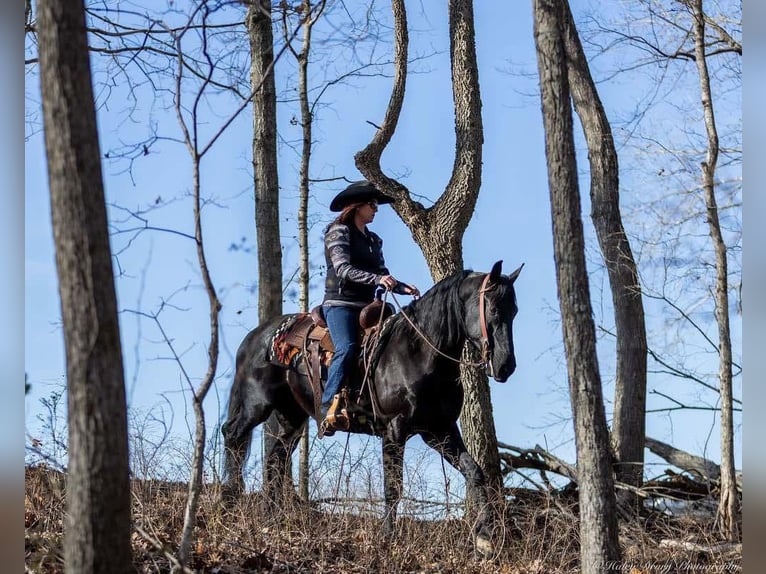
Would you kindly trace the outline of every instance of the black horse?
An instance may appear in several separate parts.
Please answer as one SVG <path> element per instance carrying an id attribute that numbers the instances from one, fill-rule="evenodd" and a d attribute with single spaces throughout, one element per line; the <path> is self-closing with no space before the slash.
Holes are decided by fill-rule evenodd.
<path id="1" fill-rule="evenodd" d="M 467 451 L 457 424 L 463 401 L 463 390 L 459 378 L 459 359 L 465 343 L 469 341 L 482 351 L 482 364 L 488 375 L 504 383 L 516 368 L 511 326 L 517 311 L 514 283 L 522 267 L 507 276 L 501 274 L 501 261 L 497 261 L 489 274 L 461 271 L 440 281 L 419 299 L 412 302 L 391 318 L 384 328 L 370 385 L 377 397 L 376 421 L 369 431 L 382 437 L 385 509 L 384 529 L 389 534 L 393 529 L 397 502 L 401 493 L 405 441 L 417 434 L 465 476 L 467 490 L 479 509 L 475 530 L 476 547 L 485 552 L 490 548 L 491 517 L 483 472 Z M 274 332 L 287 318 L 286 314 L 260 325 L 246 336 L 237 352 L 235 377 L 229 400 L 228 419 L 222 428 L 225 441 L 225 489 L 231 496 L 243 491 L 242 467 L 246 458 L 253 429 L 275 413 L 280 424 L 280 435 L 265 456 L 266 485 L 281 493 L 287 462 L 311 413 L 312 390 L 306 377 L 270 360 Z"/>

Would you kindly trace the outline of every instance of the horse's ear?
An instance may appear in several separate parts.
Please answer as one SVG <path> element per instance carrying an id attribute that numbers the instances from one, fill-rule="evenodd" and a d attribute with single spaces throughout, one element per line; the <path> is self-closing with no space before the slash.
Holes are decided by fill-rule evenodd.
<path id="1" fill-rule="evenodd" d="M 497 281 L 501 278 L 502 264 L 502 260 L 498 260 L 493 266 L 491 270 L 489 278 L 490 282 Z"/>
<path id="2" fill-rule="evenodd" d="M 522 263 L 516 270 L 511 273 L 508 277 L 511 283 L 514 283 L 515 281 L 518 277 L 524 265 L 524 263 Z"/>

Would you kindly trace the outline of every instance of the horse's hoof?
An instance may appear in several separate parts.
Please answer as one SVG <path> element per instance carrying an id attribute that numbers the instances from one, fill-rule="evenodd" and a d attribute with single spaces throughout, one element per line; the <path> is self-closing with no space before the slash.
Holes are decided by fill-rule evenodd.
<path id="1" fill-rule="evenodd" d="M 485 558 L 490 556 L 494 553 L 493 545 L 489 537 L 481 534 L 477 534 L 475 540 L 475 548 L 476 552 L 480 557 Z"/>

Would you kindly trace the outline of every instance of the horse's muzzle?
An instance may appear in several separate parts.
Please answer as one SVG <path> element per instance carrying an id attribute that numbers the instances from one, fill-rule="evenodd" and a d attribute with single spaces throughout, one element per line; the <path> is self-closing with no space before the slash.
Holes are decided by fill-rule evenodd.
<path id="1" fill-rule="evenodd" d="M 502 383 L 506 382 L 516 369 L 515 363 L 508 365 L 504 365 L 500 367 L 496 373 L 492 373 L 491 365 L 488 370 L 490 372 L 488 374 L 494 378 L 497 382 Z"/>

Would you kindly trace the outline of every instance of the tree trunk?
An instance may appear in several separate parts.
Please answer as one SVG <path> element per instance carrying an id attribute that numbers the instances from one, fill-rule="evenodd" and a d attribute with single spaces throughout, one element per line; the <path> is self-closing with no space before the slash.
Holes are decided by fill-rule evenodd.
<path id="1" fill-rule="evenodd" d="M 642 484 L 644 453 L 647 361 L 647 341 L 643 307 L 636 264 L 622 222 L 619 205 L 619 182 L 618 159 L 609 123 L 591 75 L 568 2 L 564 2 L 564 43 L 567 59 L 567 71 L 573 102 L 583 128 L 589 151 L 591 214 L 610 282 L 614 312 L 616 335 L 616 370 L 615 397 L 612 439 L 617 464 L 615 470 L 619 481 L 638 487 Z M 620 491 L 629 496 L 629 491 Z"/>
<path id="2" fill-rule="evenodd" d="M 253 90 L 253 151 L 255 219 L 258 260 L 258 318 L 259 324 L 282 313 L 282 261 L 279 219 L 279 192 L 277 162 L 276 97 L 275 82 L 272 68 L 274 64 L 273 37 L 270 2 L 266 0 L 255 0 L 248 9 L 247 22 L 251 53 L 251 83 Z M 279 433 L 279 423 L 273 414 L 263 426 L 264 453 L 270 451 L 270 443 Z M 265 481 L 266 469 L 264 464 L 263 475 Z"/>
<path id="3" fill-rule="evenodd" d="M 715 175 L 719 146 L 711 88 L 705 52 L 705 24 L 702 0 L 694 0 L 693 8 L 695 56 L 700 81 L 701 97 L 708 142 L 706 159 L 702 164 L 702 184 L 710 234 L 714 249 L 716 262 L 715 311 L 719 337 L 719 377 L 721 404 L 721 486 L 718 516 L 720 532 L 732 542 L 739 539 L 739 504 L 736 486 L 733 434 L 732 353 L 729 314 L 728 283 L 728 269 L 726 247 L 721 230 L 715 193 Z"/>
<path id="4" fill-rule="evenodd" d="M 466 227 L 474 208 L 481 181 L 483 130 L 475 38 L 475 31 L 472 0 L 450 1 L 450 41 L 457 153 L 451 183 L 464 186 L 471 199 L 467 202 L 471 209 L 466 214 Z M 488 378 L 479 368 L 461 368 L 461 378 L 465 395 L 460 421 L 465 443 L 468 451 L 484 471 L 490 492 L 499 493 L 502 486 L 502 477 Z M 460 263 L 458 269 L 462 268 L 462 244 L 455 245 L 454 259 Z M 458 235 L 452 238 L 461 242 L 465 226 Z M 473 350 L 465 349 L 464 354 L 474 354 Z"/>
<path id="5" fill-rule="evenodd" d="M 312 16 L 312 0 L 303 0 L 303 14 L 305 18 L 303 25 L 303 41 L 300 53 L 295 54 L 298 60 L 299 72 L 299 92 L 302 134 L 302 147 L 299 183 L 298 233 L 299 241 L 300 263 L 299 281 L 300 287 L 300 311 L 309 312 L 309 259 L 310 253 L 308 237 L 308 208 L 310 173 L 310 164 L 312 149 L 312 136 L 313 118 L 309 104 L 308 93 L 308 66 L 311 47 L 311 34 L 313 25 L 321 14 L 321 10 L 316 16 Z M 301 433 L 299 457 L 299 493 L 304 502 L 309 500 L 309 426 L 308 422 Z M 320 7 L 324 7 L 323 0 Z"/>
<path id="6" fill-rule="evenodd" d="M 603 571 L 604 565 L 620 559 L 614 487 L 609 449 L 609 438 L 604 410 L 596 350 L 595 326 L 593 321 L 585 258 L 572 119 L 563 34 L 564 9 L 562 0 L 534 0 L 535 28 L 534 32 L 537 49 L 553 227 L 554 256 L 575 433 L 579 484 L 581 571 L 587 574 Z"/>
<path id="7" fill-rule="evenodd" d="M 488 378 L 481 369 L 466 367 L 461 367 L 461 379 L 464 390 L 464 402 L 460 417 L 460 425 L 468 451 L 484 471 L 486 476 L 488 489 L 492 496 L 502 499 L 502 486 L 503 486 L 497 437 L 494 424 L 493 410 Z M 478 351 L 471 346 L 466 345 L 463 352 L 463 362 L 478 362 L 480 358 Z"/>
<path id="8" fill-rule="evenodd" d="M 208 345 L 208 364 L 206 373 L 194 393 L 192 402 L 195 419 L 195 436 L 187 498 L 184 514 L 184 523 L 177 555 L 180 564 L 184 566 L 188 563 L 194 538 L 199 500 L 203 483 L 204 461 L 204 453 L 206 438 L 206 427 L 203 403 L 215 378 L 219 353 L 219 317 L 221 306 L 210 274 L 204 249 L 201 212 L 202 204 L 201 198 L 200 157 L 193 143 L 188 137 L 188 130 L 184 130 L 187 135 L 186 141 L 193 163 L 193 183 L 195 240 L 199 266 L 209 304 L 210 338 Z M 195 115 L 192 120 L 196 123 L 198 120 Z"/>
<path id="9" fill-rule="evenodd" d="M 253 152 L 255 206 L 255 217 L 258 257 L 258 315 L 261 322 L 282 313 L 282 282 L 281 249 L 279 219 L 279 190 L 277 165 L 276 95 L 273 71 L 274 59 L 272 24 L 270 14 L 270 3 L 265 0 L 256 0 L 249 9 L 247 18 L 251 52 L 251 84 L 253 88 L 253 121 L 254 125 Z"/>
<path id="10" fill-rule="evenodd" d="M 88 56 L 83 3 L 59 0 L 41 0 L 38 4 L 38 21 L 42 98 L 53 226 L 66 355 L 69 429 L 67 493 L 64 551 L 67 572 L 134 572 L 130 542 L 130 497 L 126 405 L 120 337 L 103 186 L 95 109 Z"/>
<path id="11" fill-rule="evenodd" d="M 383 174 L 380 167 L 380 157 L 395 131 L 404 97 L 406 83 L 408 38 L 406 12 L 403 0 L 393 0 L 392 7 L 394 17 L 395 61 L 394 84 L 385 118 L 370 144 L 355 155 L 356 166 L 377 188 L 395 198 L 394 209 L 411 231 L 427 262 L 433 280 L 437 281 L 463 268 L 462 238 L 474 210 L 481 182 L 483 131 L 472 0 L 449 0 L 449 12 L 453 97 L 455 114 L 456 151 L 451 178 L 444 192 L 433 206 L 427 209 L 412 199 L 407 189 L 400 183 Z M 464 370 L 461 378 L 465 393 L 464 409 L 460 420 L 467 449 L 483 470 L 492 489 L 498 489 L 502 482 L 492 409 L 487 407 L 491 402 L 488 382 L 481 372 Z"/>

